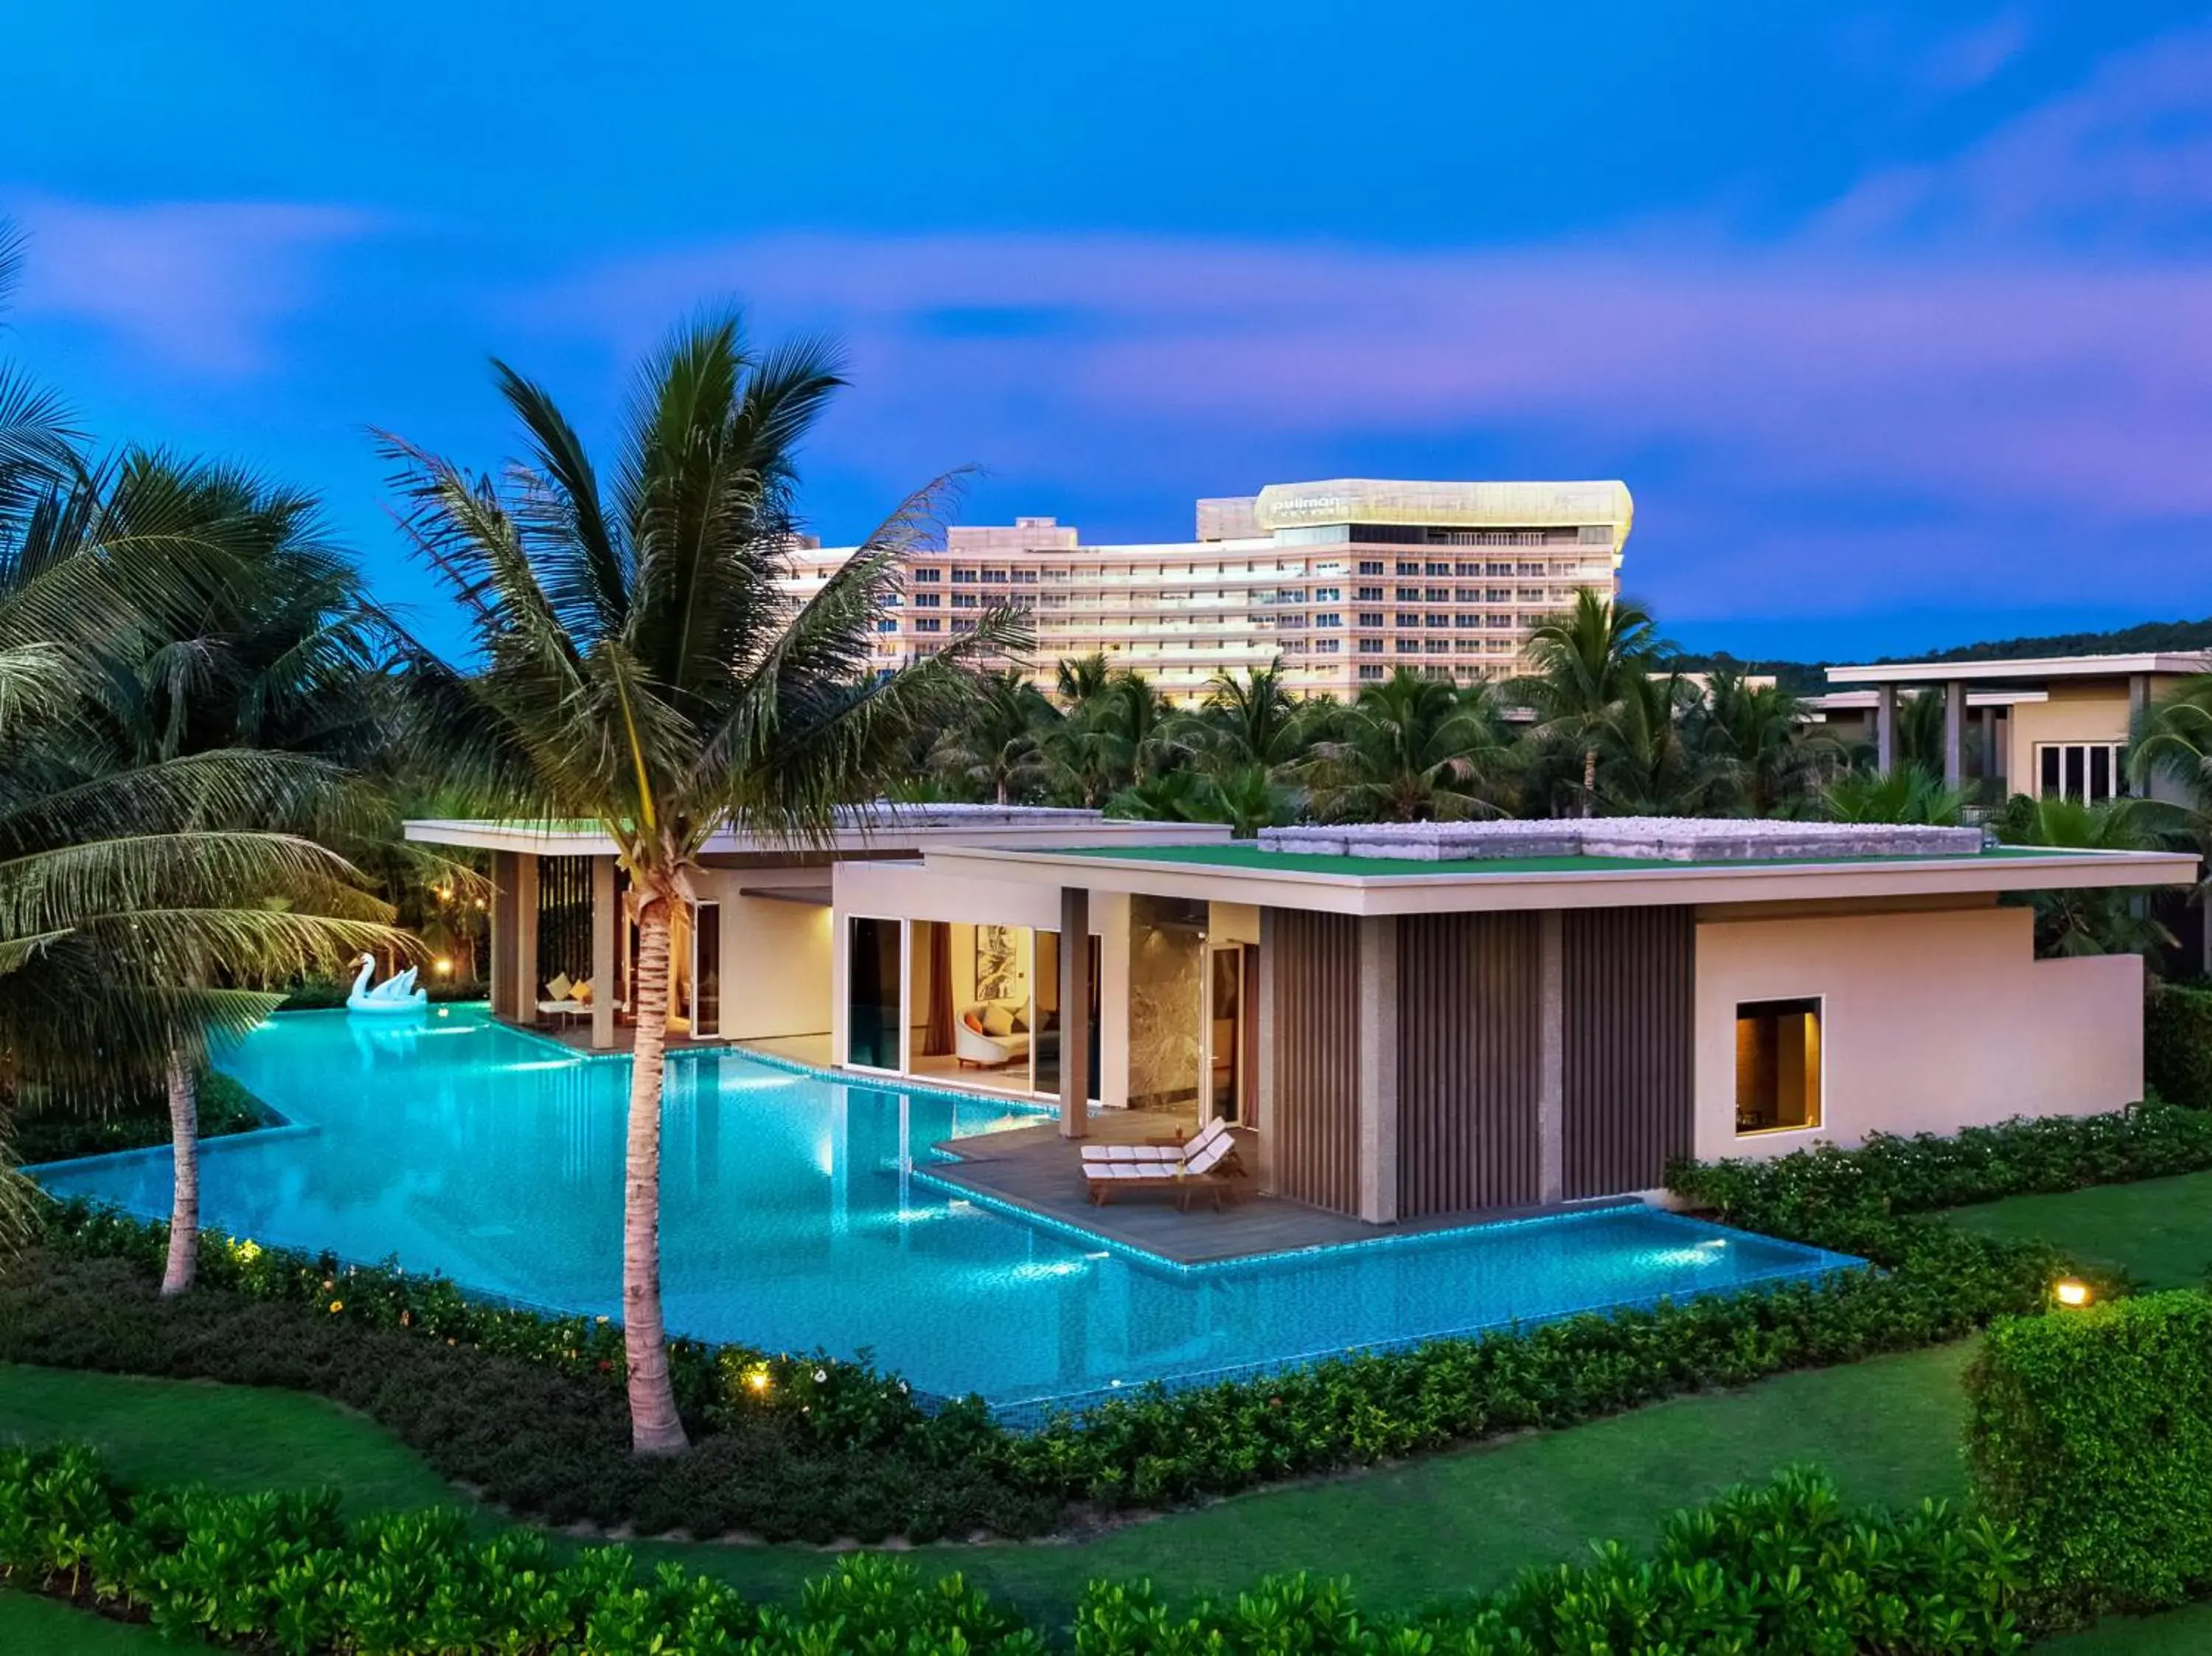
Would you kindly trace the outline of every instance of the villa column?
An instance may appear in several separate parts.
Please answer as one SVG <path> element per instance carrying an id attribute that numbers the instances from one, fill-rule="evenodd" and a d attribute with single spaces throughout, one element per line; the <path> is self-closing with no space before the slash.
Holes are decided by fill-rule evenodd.
<path id="1" fill-rule="evenodd" d="M 538 1022 L 537 1004 L 542 991 L 537 971 L 538 949 L 539 858 L 534 852 L 515 854 L 515 950 L 513 972 L 514 1020 L 532 1028 Z"/>
<path id="2" fill-rule="evenodd" d="M 1539 1073 L 1537 1110 L 1538 1139 L 1538 1197 L 1542 1204 L 1556 1204 L 1564 1200 L 1564 1119 L 1565 1016 L 1563 916 L 1555 908 L 1539 913 L 1538 962 Z"/>
<path id="3" fill-rule="evenodd" d="M 489 984 L 491 1014 L 496 1018 L 514 1019 L 515 889 L 517 853 L 494 849 L 489 854 L 489 876 L 492 886 L 488 927 L 489 949 Z"/>
<path id="4" fill-rule="evenodd" d="M 1979 711 L 1980 738 L 1980 767 L 1986 791 L 1991 798 L 2001 800 L 2004 796 L 2005 790 L 1999 781 L 2000 771 L 1996 731 L 1996 707 L 1993 705 L 1985 705 Z"/>
<path id="5" fill-rule="evenodd" d="M 1894 684 L 1886 683 L 1876 687 L 1875 729 L 1877 773 L 1887 775 L 1893 769 L 1895 758 L 1897 710 L 1897 689 Z"/>
<path id="6" fill-rule="evenodd" d="M 615 1044 L 615 1027 L 617 952 L 617 858 L 609 855 L 592 857 L 592 895 L 590 914 L 592 944 L 592 986 L 590 1040 L 593 1050 L 611 1050 Z"/>
<path id="7" fill-rule="evenodd" d="M 1963 785 L 1965 778 L 1964 767 L 1965 688 L 1962 682 L 1954 679 L 1945 685 L 1945 713 L 1943 761 L 1946 787 L 1957 788 Z"/>
<path id="8" fill-rule="evenodd" d="M 1360 1218 L 1375 1225 L 1394 1223 L 1398 1216 L 1397 1136 L 1399 1106 L 1398 1069 L 1399 1042 L 1398 923 L 1396 916 L 1364 916 L 1358 919 L 1358 1186 Z"/>
<path id="9" fill-rule="evenodd" d="M 1086 1137 L 1090 1086 L 1091 1011 L 1089 891 L 1085 888 L 1065 887 L 1061 889 L 1059 958 L 1060 1047 L 1060 1134 L 1066 1138 Z M 1036 1031 L 1031 1040 L 1042 1040 L 1042 1031 Z"/>

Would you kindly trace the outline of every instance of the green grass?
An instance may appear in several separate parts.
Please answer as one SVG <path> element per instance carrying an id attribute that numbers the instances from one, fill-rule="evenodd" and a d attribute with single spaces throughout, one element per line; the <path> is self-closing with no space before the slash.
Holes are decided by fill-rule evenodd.
<path id="1" fill-rule="evenodd" d="M 146 1627 L 114 1623 L 51 1600 L 0 1592 L 0 1650 L 22 1656 L 109 1656 L 110 1652 L 132 1656 L 169 1651 L 212 1648 L 204 1645 L 182 1645 L 163 1641 Z"/>
<path id="2" fill-rule="evenodd" d="M 1500 1586 L 1525 1565 L 1570 1559 L 1595 1538 L 1649 1543 L 1666 1513 L 1796 1461 L 1828 1467 L 1850 1499 L 1902 1505 L 1963 1490 L 1958 1449 L 1965 1346 L 1778 1378 L 1741 1392 L 1680 1398 L 1568 1431 L 1536 1435 L 1352 1477 L 1261 1493 L 1115 1530 L 1090 1542 L 920 1549 L 909 1556 L 931 1574 L 957 1568 L 1041 1619 L 1062 1620 L 1086 1579 L 1099 1575 L 1149 1575 L 1173 1593 L 1238 1588 L 1268 1573 L 1303 1568 L 1351 1575 L 1369 1603 L 1404 1607 L 1449 1592 Z M 463 1501 L 406 1449 L 370 1422 L 297 1393 L 0 1366 L 0 1437 L 92 1441 L 126 1482 L 198 1481 L 238 1491 L 331 1482 L 356 1511 Z M 647 1543 L 641 1556 L 679 1562 L 765 1598 L 784 1598 L 832 1561 L 815 1550 Z"/>
<path id="3" fill-rule="evenodd" d="M 2099 1187 L 2057 1195 L 2025 1196 L 1954 1210 L 1948 1216 L 1964 1228 L 2008 1239 L 2046 1239 L 2087 1264 L 2124 1271 L 2146 1287 L 2162 1288 L 2203 1285 L 2212 1269 L 2212 1172 Z"/>

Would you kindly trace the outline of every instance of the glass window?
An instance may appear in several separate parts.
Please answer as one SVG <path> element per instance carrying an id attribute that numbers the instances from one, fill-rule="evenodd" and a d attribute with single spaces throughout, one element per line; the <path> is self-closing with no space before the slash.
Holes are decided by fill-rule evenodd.
<path id="1" fill-rule="evenodd" d="M 1739 1134 L 1817 1129 L 1820 1125 L 1822 1105 L 1821 1003 L 1818 998 L 1740 1004 L 1736 1014 L 1736 1130 Z"/>
<path id="2" fill-rule="evenodd" d="M 719 1036 L 721 949 L 720 936 L 720 904 L 717 902 L 702 902 L 695 906 L 692 928 L 693 962 L 691 976 L 693 989 L 690 1028 L 694 1037 Z"/>
<path id="3" fill-rule="evenodd" d="M 900 1064 L 901 921 L 856 916 L 848 918 L 847 1060 L 851 1065 L 895 1071 Z"/>
<path id="4" fill-rule="evenodd" d="M 1371 560 L 1358 561 L 1358 573 L 1363 576 L 1379 576 L 1385 573 L 1382 561 Z"/>

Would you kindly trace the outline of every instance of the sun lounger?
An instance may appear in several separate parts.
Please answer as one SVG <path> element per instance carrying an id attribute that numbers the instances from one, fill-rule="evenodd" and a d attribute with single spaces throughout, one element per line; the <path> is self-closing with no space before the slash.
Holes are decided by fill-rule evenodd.
<path id="1" fill-rule="evenodd" d="M 1187 1142 L 1155 1142 L 1128 1143 L 1083 1143 L 1079 1155 L 1086 1165 L 1095 1162 L 1169 1162 L 1187 1159 L 1218 1137 L 1228 1135 L 1231 1131 L 1228 1123 L 1218 1119 L 1209 1121 Z"/>
<path id="2" fill-rule="evenodd" d="M 1217 1210 L 1231 1180 L 1228 1164 L 1236 1153 L 1233 1137 L 1225 1131 L 1216 1135 L 1201 1146 L 1185 1146 L 1186 1154 L 1168 1161 L 1085 1160 L 1083 1171 L 1092 1202 L 1103 1206 L 1113 1195 L 1132 1190 L 1169 1189 L 1176 1192 L 1179 1205 L 1186 1210 L 1193 1191 L 1210 1191 Z"/>

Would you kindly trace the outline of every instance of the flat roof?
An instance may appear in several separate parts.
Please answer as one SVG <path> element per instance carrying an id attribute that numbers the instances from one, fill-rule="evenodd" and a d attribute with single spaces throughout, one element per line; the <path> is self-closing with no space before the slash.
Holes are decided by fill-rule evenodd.
<path id="1" fill-rule="evenodd" d="M 2142 676 L 2191 676 L 2212 669 L 2212 652 L 2142 652 L 2124 654 L 2094 654 L 2000 660 L 1875 664 L 1828 667 L 1826 670 L 1829 682 L 1838 685 L 1965 682 L 2019 679 L 2070 679 Z"/>
<path id="2" fill-rule="evenodd" d="M 933 848 L 927 858 L 931 870 L 970 877 L 1359 914 L 1764 902 L 2195 883 L 2198 858 L 2188 853 L 2077 851 L 2009 846 L 1966 853 L 1663 861 L 1641 858 L 1571 855 L 1434 861 L 1263 851 L 1250 841 L 1181 846 L 1067 846 L 1049 850 Z"/>
<path id="3" fill-rule="evenodd" d="M 974 804 L 880 803 L 872 806 L 841 809 L 830 839 L 815 845 L 728 829 L 712 833 L 702 846 L 702 855 L 759 855 L 923 851 L 949 843 L 981 846 L 1038 846 L 1073 848 L 1136 843 L 1154 846 L 1183 846 L 1228 840 L 1231 829 L 1225 824 L 1159 822 L 1107 818 L 1097 810 Z M 416 819 L 403 823 L 408 841 L 544 856 L 615 855 L 620 847 L 597 822 L 584 820 Z"/>

